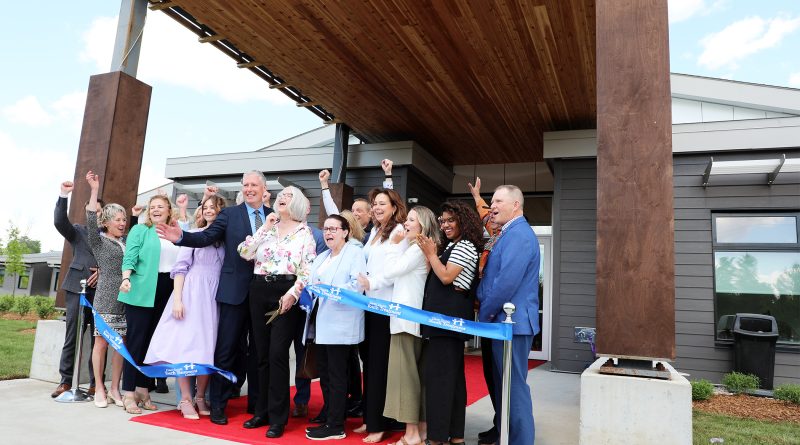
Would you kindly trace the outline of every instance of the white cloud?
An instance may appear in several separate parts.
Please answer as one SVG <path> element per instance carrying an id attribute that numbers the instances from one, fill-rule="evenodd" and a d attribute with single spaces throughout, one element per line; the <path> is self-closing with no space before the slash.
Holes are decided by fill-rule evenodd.
<path id="1" fill-rule="evenodd" d="M 686 20 L 697 14 L 705 8 L 705 4 L 704 0 L 668 0 L 669 23 L 674 23 Z"/>
<path id="2" fill-rule="evenodd" d="M 33 95 L 29 95 L 19 100 L 15 103 L 3 108 L 2 113 L 10 122 L 27 125 L 35 127 L 47 126 L 53 121 L 53 117 L 42 106 L 37 98 Z"/>
<path id="3" fill-rule="evenodd" d="M 63 245 L 63 239 L 53 227 L 52 210 L 50 206 L 54 204 L 59 192 L 59 186 L 62 181 L 73 179 L 76 149 L 42 149 L 20 146 L 7 134 L 0 132 L 0 151 L 5 159 L 11 160 L 13 168 L 5 168 L 0 176 L 0 190 L 19 191 L 4 194 L 4 203 L 0 208 L 0 234 L 4 239 L 10 220 L 32 238 L 42 241 L 42 250 L 60 250 Z"/>
<path id="4" fill-rule="evenodd" d="M 788 82 L 789 86 L 797 88 L 800 88 L 800 72 L 796 72 L 791 74 Z"/>
<path id="5" fill-rule="evenodd" d="M 755 53 L 778 45 L 788 35 L 800 27 L 800 18 L 778 17 L 767 20 L 757 16 L 747 18 L 733 23 L 716 33 L 708 34 L 700 42 L 704 49 L 703 53 L 698 57 L 698 64 L 710 69 L 717 69 L 723 67 L 734 69 L 738 67 L 737 62 Z"/>
<path id="6" fill-rule="evenodd" d="M 137 77 L 141 80 L 152 85 L 163 83 L 186 87 L 205 94 L 213 94 L 229 102 L 238 103 L 255 100 L 260 100 L 280 104 L 293 104 L 291 100 L 277 91 L 268 89 L 267 83 L 248 70 L 237 68 L 234 61 L 211 45 L 199 43 L 196 36 L 162 13 L 148 13 L 147 20 L 142 37 L 142 46 Z M 80 59 L 93 61 L 100 72 L 107 72 L 110 67 L 117 24 L 117 18 L 102 17 L 94 20 L 84 35 L 85 46 Z"/>

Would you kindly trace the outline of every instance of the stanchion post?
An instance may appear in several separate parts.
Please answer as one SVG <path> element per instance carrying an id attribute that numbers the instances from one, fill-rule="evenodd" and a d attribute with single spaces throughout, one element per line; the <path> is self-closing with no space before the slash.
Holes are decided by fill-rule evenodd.
<path id="1" fill-rule="evenodd" d="M 71 390 L 64 392 L 55 399 L 55 401 L 64 403 L 85 402 L 93 400 L 86 392 L 79 388 L 82 357 L 82 351 L 84 320 L 84 311 L 86 310 L 79 299 L 78 305 L 76 342 L 75 347 L 72 386 Z M 86 292 L 87 280 L 80 280 L 82 288 L 79 298 L 82 300 L 85 296 Z"/>
<path id="2" fill-rule="evenodd" d="M 503 357 L 502 390 L 501 407 L 501 418 L 500 445 L 508 445 L 509 437 L 509 416 L 510 406 L 511 386 L 510 382 L 511 378 L 512 354 L 512 339 L 504 340 Z M 515 305 L 509 302 L 502 306 L 507 318 L 502 323 L 513 324 L 512 315 L 515 311 Z"/>

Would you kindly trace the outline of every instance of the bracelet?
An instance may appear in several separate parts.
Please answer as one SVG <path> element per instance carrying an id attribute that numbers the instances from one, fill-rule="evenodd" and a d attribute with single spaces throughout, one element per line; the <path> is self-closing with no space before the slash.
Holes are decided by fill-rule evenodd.
<path id="1" fill-rule="evenodd" d="M 123 277 L 122 281 L 128 280 L 130 283 L 130 278 L 126 278 L 128 277 L 124 278 Z"/>
<path id="2" fill-rule="evenodd" d="M 324 187 L 320 189 L 322 190 L 320 191 L 329 190 L 329 187 Z"/>
<path id="3" fill-rule="evenodd" d="M 386 176 L 385 174 L 385 179 L 392 179 L 392 175 L 391 174 L 387 174 Z"/>

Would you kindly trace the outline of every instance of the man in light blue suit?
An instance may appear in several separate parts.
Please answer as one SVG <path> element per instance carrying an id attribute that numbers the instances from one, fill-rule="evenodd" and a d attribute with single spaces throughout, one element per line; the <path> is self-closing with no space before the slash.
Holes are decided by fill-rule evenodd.
<path id="1" fill-rule="evenodd" d="M 528 355 L 531 349 L 533 337 L 540 331 L 538 314 L 539 308 L 539 284 L 540 254 L 538 240 L 523 216 L 523 194 L 517 186 L 503 184 L 495 189 L 491 206 L 492 220 L 503 228 L 488 258 L 483 277 L 478 288 L 478 298 L 480 302 L 479 321 L 500 323 L 506 318 L 502 308 L 506 302 L 514 303 L 516 310 L 512 317 L 513 326 L 509 440 L 510 445 L 534 445 L 535 431 L 530 388 L 526 381 L 528 370 Z M 502 382 L 503 342 L 494 340 L 492 344 L 495 382 Z M 502 385 L 495 385 L 497 400 L 501 400 Z M 502 421 L 498 415 L 498 422 Z"/>

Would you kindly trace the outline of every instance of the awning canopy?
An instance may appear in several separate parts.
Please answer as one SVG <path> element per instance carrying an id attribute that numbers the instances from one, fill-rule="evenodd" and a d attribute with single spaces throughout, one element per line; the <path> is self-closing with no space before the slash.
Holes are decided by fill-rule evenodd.
<path id="1" fill-rule="evenodd" d="M 437 1 L 399 0 L 330 1 L 320 0 L 175 0 L 151 3 L 151 9 L 159 8 L 235 59 L 241 68 L 249 69 L 326 121 L 347 123 L 363 140 L 374 142 L 414 139 L 447 164 L 531 162 L 542 159 L 542 131 L 596 128 L 595 69 L 595 3 L 590 0 L 459 0 Z"/>

